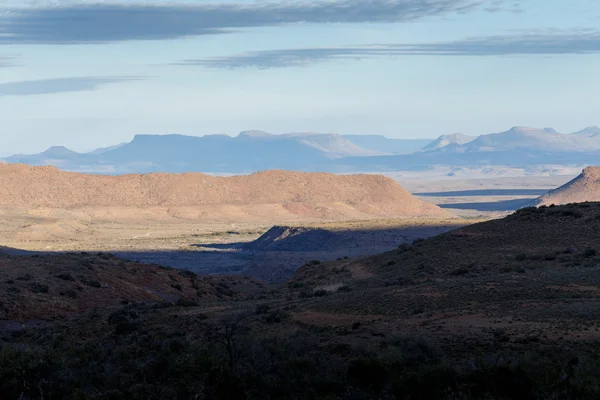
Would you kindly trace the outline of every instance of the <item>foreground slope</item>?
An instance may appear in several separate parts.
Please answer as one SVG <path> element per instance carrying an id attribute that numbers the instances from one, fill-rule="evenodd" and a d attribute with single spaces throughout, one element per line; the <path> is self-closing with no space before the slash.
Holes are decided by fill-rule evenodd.
<path id="1" fill-rule="evenodd" d="M 25 209 L 38 208 L 68 209 L 84 207 L 122 207 L 143 208 L 160 207 L 172 209 L 188 207 L 193 218 L 201 218 L 209 212 L 231 214 L 240 222 L 255 215 L 265 214 L 265 218 L 289 218 L 293 216 L 307 218 L 341 219 L 345 218 L 447 216 L 446 212 L 434 205 L 418 200 L 390 178 L 376 175 L 342 175 L 277 171 L 266 171 L 247 176 L 215 177 L 199 173 L 108 176 L 92 175 L 64 172 L 52 167 L 37 167 L 3 164 L 0 168 L 0 207 Z"/>
<path id="2" fill-rule="evenodd" d="M 313 312 L 354 315 L 392 315 L 410 319 L 403 322 L 405 329 L 417 329 L 424 314 L 437 321 L 435 331 L 441 334 L 463 329 L 478 332 L 502 327 L 517 335 L 527 335 L 537 330 L 549 339 L 561 336 L 600 338 L 598 331 L 588 332 L 590 325 L 599 318 L 600 292 L 600 238 L 597 233 L 600 229 L 600 203 L 583 203 L 555 207 L 525 208 L 506 218 L 468 226 L 410 245 L 402 245 L 396 250 L 378 255 L 318 265 L 307 265 L 298 271 L 292 286 L 301 290 L 349 286 L 353 291 L 319 300 L 308 308 Z"/>
<path id="3" fill-rule="evenodd" d="M 524 268 L 536 273 L 540 267 L 557 268 L 579 266 L 600 268 L 600 258 L 596 256 L 596 250 L 600 251 L 600 237 L 596 234 L 600 229 L 600 203 L 583 203 L 557 206 L 528 207 L 502 219 L 489 221 L 463 227 L 416 243 L 410 246 L 403 245 L 393 252 L 341 262 L 348 268 L 362 271 L 369 276 L 378 277 L 405 277 L 415 280 L 434 278 L 447 278 L 461 275 L 476 274 L 492 276 L 505 271 L 509 272 Z M 321 267 L 307 267 L 298 271 L 298 278 L 310 278 L 312 273 L 322 275 Z M 333 262 L 332 268 L 339 267 Z"/>
<path id="4" fill-rule="evenodd" d="M 109 254 L 52 254 L 10 255 L 5 251 L 0 251 L 0 334 L 6 324 L 2 321 L 23 320 L 49 320 L 77 315 L 98 308 L 111 308 L 125 304 L 138 302 L 151 303 L 173 302 L 186 303 L 241 298 L 240 294 L 229 289 L 229 285 L 243 282 L 243 279 L 201 277 L 188 271 L 180 271 L 153 265 L 144 265 L 119 259 Z"/>
<path id="5" fill-rule="evenodd" d="M 101 310 L 0 339 L 0 391 L 6 398 L 117 399 L 125 398 L 190 399 L 383 399 L 471 400 L 480 399 L 600 399 L 598 347 L 600 340 L 600 238 L 600 202 L 573 205 L 524 209 L 504 219 L 466 227 L 377 256 L 322 263 L 311 261 L 284 287 L 233 301 L 163 308 L 147 304 L 128 304 L 119 309 Z"/>
<path id="6" fill-rule="evenodd" d="M 549 205 L 554 204 L 556 205 L 572 203 L 591 202 L 600 201 L 600 167 L 588 167 L 583 170 L 581 174 L 571 181 L 560 187 L 540 197 L 537 202 L 538 205 Z"/>

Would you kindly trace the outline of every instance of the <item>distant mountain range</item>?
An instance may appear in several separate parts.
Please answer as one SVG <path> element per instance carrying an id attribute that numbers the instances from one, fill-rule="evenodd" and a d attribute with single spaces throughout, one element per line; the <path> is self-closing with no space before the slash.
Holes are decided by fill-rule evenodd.
<path id="1" fill-rule="evenodd" d="M 363 148 L 372 150 L 386 154 L 409 154 L 423 149 L 432 142 L 432 139 L 391 139 L 381 135 L 343 135 L 344 138 L 357 145 Z"/>
<path id="2" fill-rule="evenodd" d="M 269 169 L 342 172 L 375 172 L 429 169 L 433 166 L 461 167 L 555 165 L 596 165 L 600 159 L 600 127 L 589 127 L 571 134 L 562 134 L 551 128 L 514 127 L 508 131 L 482 135 L 477 137 L 460 134 L 444 135 L 434 140 L 412 139 L 392 139 L 376 135 L 347 135 L 316 133 L 294 133 L 274 135 L 261 131 L 245 131 L 234 137 L 223 135 L 192 136 L 176 135 L 137 135 L 131 142 L 80 154 L 63 147 L 52 147 L 42 153 L 30 155 L 16 155 L 4 158 L 2 162 L 35 165 L 53 165 L 68 171 L 103 173 L 195 172 L 222 173 L 248 173 Z"/>
<path id="3" fill-rule="evenodd" d="M 476 136 L 471 136 L 458 133 L 448 135 L 442 135 L 437 139 L 425 146 L 424 146 L 422 150 L 427 151 L 431 151 L 446 147 L 453 145 L 463 145 L 468 143 L 476 139 Z"/>

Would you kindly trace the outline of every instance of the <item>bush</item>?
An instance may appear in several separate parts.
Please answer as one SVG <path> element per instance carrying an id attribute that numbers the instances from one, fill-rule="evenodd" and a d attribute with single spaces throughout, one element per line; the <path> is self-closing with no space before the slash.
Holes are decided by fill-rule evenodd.
<path id="1" fill-rule="evenodd" d="M 31 284 L 31 290 L 35 293 L 48 293 L 49 291 L 49 286 L 45 284 L 37 283 L 37 282 Z"/>
<path id="2" fill-rule="evenodd" d="M 67 289 L 65 290 L 60 292 L 59 295 L 62 296 L 68 297 L 74 299 L 78 298 L 77 297 L 77 293 L 75 290 L 71 289 Z"/>
<path id="3" fill-rule="evenodd" d="M 101 284 L 99 281 L 93 280 L 82 280 L 82 284 L 83 283 L 91 287 L 97 288 L 101 288 Z"/>
<path id="4" fill-rule="evenodd" d="M 175 284 L 171 285 L 173 288 L 179 291 L 182 291 L 183 289 L 181 285 L 179 284 Z"/>
<path id="5" fill-rule="evenodd" d="M 268 323 L 279 323 L 283 321 L 284 320 L 289 318 L 289 313 L 286 312 L 282 310 L 275 310 L 271 312 L 265 317 L 265 322 Z"/>
<path id="6" fill-rule="evenodd" d="M 181 298 L 177 301 L 176 305 L 180 307 L 195 307 L 199 306 L 199 303 L 195 301 Z"/>
<path id="7" fill-rule="evenodd" d="M 587 249 L 584 253 L 583 256 L 587 258 L 593 257 L 597 255 L 597 251 L 595 249 L 589 248 L 591 249 Z"/>
<path id="8" fill-rule="evenodd" d="M 516 255 L 515 258 L 516 261 L 524 261 L 528 259 L 527 254 L 523 253 L 520 253 Z"/>
<path id="9" fill-rule="evenodd" d="M 468 268 L 463 266 L 464 267 L 459 267 L 450 272 L 450 275 L 455 276 L 460 276 L 468 274 L 470 272 Z"/>
<path id="10" fill-rule="evenodd" d="M 67 273 L 63 273 L 56 275 L 57 278 L 68 281 L 75 281 L 75 280 L 71 274 Z"/>
<path id="11" fill-rule="evenodd" d="M 266 313 L 270 310 L 270 306 L 266 304 L 260 304 L 256 306 L 256 310 L 255 311 L 257 315 L 264 314 Z"/>
<path id="12" fill-rule="evenodd" d="M 322 297 L 327 295 L 328 293 L 327 291 L 323 289 L 319 289 L 314 292 L 314 296 L 317 297 Z"/>
<path id="13" fill-rule="evenodd" d="M 365 388 L 371 388 L 377 391 L 381 391 L 384 387 L 389 378 L 390 370 L 381 360 L 373 358 L 360 358 L 352 361 L 348 367 L 347 374 L 349 381 L 354 385 Z"/>

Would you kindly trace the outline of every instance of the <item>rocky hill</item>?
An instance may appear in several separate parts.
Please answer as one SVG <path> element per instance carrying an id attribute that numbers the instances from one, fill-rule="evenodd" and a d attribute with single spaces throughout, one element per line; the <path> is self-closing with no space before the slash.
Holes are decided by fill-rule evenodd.
<path id="1" fill-rule="evenodd" d="M 1 164 L 0 169 L 0 207 L 24 209 L 37 208 L 70 209 L 81 207 L 134 207 L 138 208 L 159 207 L 205 207 L 226 207 L 229 213 L 238 213 L 237 218 L 242 222 L 251 212 L 250 207 L 257 213 L 268 211 L 272 214 L 296 215 L 304 218 L 331 219 L 370 217 L 399 217 L 448 216 L 449 214 L 438 207 L 415 198 L 392 179 L 378 175 L 337 175 L 322 173 L 307 173 L 280 171 L 265 171 L 246 176 L 216 177 L 197 173 L 175 174 L 144 174 L 113 176 L 89 175 L 61 171 L 53 167 L 33 167 L 25 165 Z"/>
<path id="2" fill-rule="evenodd" d="M 582 173 L 573 180 L 562 186 L 554 190 L 549 192 L 538 199 L 536 205 L 549 205 L 553 204 L 558 205 L 563 204 L 589 202 L 595 202 L 600 201 L 600 167 L 589 167 L 584 169 Z"/>

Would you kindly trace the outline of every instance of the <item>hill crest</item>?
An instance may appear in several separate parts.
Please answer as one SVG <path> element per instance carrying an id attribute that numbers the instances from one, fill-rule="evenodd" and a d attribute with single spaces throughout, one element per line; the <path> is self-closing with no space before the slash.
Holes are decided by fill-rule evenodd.
<path id="1" fill-rule="evenodd" d="M 549 205 L 553 204 L 557 205 L 573 203 L 594 202 L 600 201 L 600 167 L 595 166 L 585 168 L 579 176 L 562 186 L 545 194 L 538 199 L 537 205 Z"/>
<path id="2" fill-rule="evenodd" d="M 370 217 L 391 217 L 450 216 L 447 212 L 432 204 L 426 203 L 416 198 L 390 178 L 379 175 L 364 174 L 356 175 L 336 175 L 328 173 L 308 173 L 273 170 L 264 171 L 245 176 L 215 177 L 200 173 L 169 174 L 163 173 L 121 175 L 120 176 L 90 175 L 62 171 L 54 167 L 34 167 L 22 164 L 1 164 L 0 169 L 0 206 L 18 208 L 68 208 L 118 206 L 123 207 L 172 207 L 223 206 L 234 207 L 270 205 L 279 205 L 292 214 L 327 219 L 340 219 L 345 213 L 350 216 L 361 214 Z"/>

